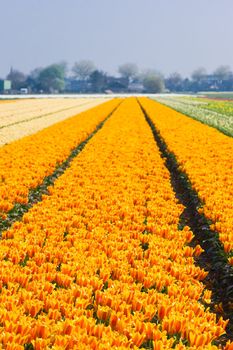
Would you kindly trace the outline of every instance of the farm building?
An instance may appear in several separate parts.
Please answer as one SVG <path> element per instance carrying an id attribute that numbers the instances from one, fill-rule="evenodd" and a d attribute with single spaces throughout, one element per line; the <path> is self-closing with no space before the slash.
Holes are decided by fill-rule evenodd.
<path id="1" fill-rule="evenodd" d="M 5 93 L 9 92 L 10 89 L 11 91 L 11 81 L 9 80 L 0 80 L 0 93 Z"/>

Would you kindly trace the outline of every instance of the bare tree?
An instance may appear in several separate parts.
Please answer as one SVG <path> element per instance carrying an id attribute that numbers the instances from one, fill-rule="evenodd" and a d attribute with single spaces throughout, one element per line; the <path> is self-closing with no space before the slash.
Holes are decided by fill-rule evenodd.
<path id="1" fill-rule="evenodd" d="M 18 90 L 23 87 L 24 87 L 25 83 L 27 78 L 25 74 L 20 71 L 16 70 L 12 68 L 11 69 L 8 75 L 7 74 L 7 79 L 11 81 L 12 83 L 12 89 L 14 90 Z"/>
<path id="2" fill-rule="evenodd" d="M 92 61 L 88 60 L 80 60 L 82 61 L 75 62 L 73 67 L 72 70 L 74 77 L 80 80 L 87 80 L 90 76 L 96 69 L 95 65 Z"/>
<path id="3" fill-rule="evenodd" d="M 205 68 L 204 67 L 200 67 L 196 69 L 195 69 L 192 74 L 192 76 L 191 74 L 192 80 L 197 81 L 199 81 L 203 79 L 203 78 L 207 73 Z"/>
<path id="4" fill-rule="evenodd" d="M 166 80 L 166 87 L 167 87 L 169 91 L 181 91 L 182 89 L 183 78 L 182 77 L 179 73 L 175 72 L 173 74 L 172 72 Z"/>
<path id="5" fill-rule="evenodd" d="M 163 75 L 157 70 L 152 68 L 149 68 L 142 70 L 140 73 L 139 77 L 142 82 L 143 80 L 144 79 L 149 76 L 161 76 L 159 77 L 163 78 Z"/>
<path id="6" fill-rule="evenodd" d="M 137 76 L 138 72 L 138 68 L 136 64 L 134 63 L 126 63 L 119 66 L 118 71 L 122 77 L 126 79 L 127 83 L 127 85 L 130 81 L 131 80 Z"/>
<path id="7" fill-rule="evenodd" d="M 230 78 L 232 74 L 232 72 L 230 66 L 226 65 L 221 65 L 223 66 L 219 66 L 214 72 L 214 75 L 220 80 L 226 80 Z"/>

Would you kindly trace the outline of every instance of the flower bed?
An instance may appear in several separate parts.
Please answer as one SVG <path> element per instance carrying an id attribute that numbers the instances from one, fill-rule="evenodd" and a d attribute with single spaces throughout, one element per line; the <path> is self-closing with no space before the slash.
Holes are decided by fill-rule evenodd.
<path id="1" fill-rule="evenodd" d="M 202 253 L 199 246 L 192 248 L 188 246 L 193 236 L 189 228 L 178 229 L 179 219 L 184 208 L 177 200 L 170 184 L 170 176 L 154 140 L 153 135 L 136 100 L 132 98 L 124 101 L 102 128 L 88 143 L 78 157 L 73 159 L 71 167 L 49 189 L 49 193 L 24 216 L 22 222 L 17 222 L 7 231 L 3 232 L 0 248 L 0 279 L 1 283 L 0 306 L 0 341 L 3 349 L 86 349 L 178 349 L 219 349 L 212 343 L 224 333 L 227 322 L 210 312 L 206 307 L 210 301 L 211 293 L 201 282 L 207 273 L 194 265 L 194 257 Z M 230 344 L 226 349 L 232 349 Z"/>
<path id="2" fill-rule="evenodd" d="M 16 203 L 25 204 L 28 202 L 29 191 L 40 185 L 45 177 L 49 175 L 67 158 L 74 148 L 86 139 L 90 133 L 92 133 L 99 123 L 101 123 L 117 106 L 120 102 L 120 100 L 115 99 L 61 122 L 42 130 L 36 134 L 28 136 L 4 146 L 0 150 L 0 215 L 5 219 L 6 213 L 13 209 Z"/>
<path id="3" fill-rule="evenodd" d="M 233 192 L 233 174 L 232 167 L 233 139 L 224 135 L 218 131 L 183 115 L 169 108 L 151 100 L 142 98 L 140 101 L 147 112 L 150 116 L 167 145 L 168 149 L 176 156 L 178 164 L 181 170 L 188 175 L 190 181 L 203 203 L 203 208 L 199 208 L 205 215 L 213 223 L 211 227 L 219 233 L 219 237 L 224 246 L 225 252 L 229 254 L 230 261 L 232 264 L 233 236 L 232 230 L 233 224 L 233 218 L 232 214 L 233 208 L 232 196 Z"/>

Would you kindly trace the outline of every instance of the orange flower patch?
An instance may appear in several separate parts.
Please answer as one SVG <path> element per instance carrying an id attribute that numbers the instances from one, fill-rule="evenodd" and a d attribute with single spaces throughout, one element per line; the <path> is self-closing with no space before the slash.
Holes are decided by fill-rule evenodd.
<path id="1" fill-rule="evenodd" d="M 219 233 L 219 237 L 223 244 L 226 253 L 232 252 L 233 248 L 233 235 L 232 231 L 233 223 L 233 203 L 232 199 L 233 191 L 233 170 L 232 165 L 233 143 L 233 138 L 225 135 L 213 128 L 203 124 L 157 102 L 144 98 L 140 98 L 140 102 L 159 131 L 161 136 L 165 141 L 169 151 L 174 153 L 177 159 L 180 169 L 187 174 L 193 187 L 197 192 L 203 203 L 203 208 L 199 208 L 199 212 L 202 213 L 213 222 L 211 228 Z M 232 263 L 231 257 L 229 262 Z"/>
<path id="2" fill-rule="evenodd" d="M 34 349 L 145 349 L 149 346 L 154 349 L 218 349 L 211 343 L 225 332 L 226 321 L 218 320 L 201 301 L 209 302 L 211 294 L 201 282 L 206 275 L 205 271 L 194 265 L 194 259 L 201 251 L 200 247 L 191 248 L 186 245 L 194 237 L 189 228 L 178 229 L 179 219 L 184 207 L 179 204 L 171 187 L 169 175 L 149 127 L 135 98 L 129 98 L 124 101 L 95 136 L 88 143 L 71 165 L 49 190 L 43 201 L 33 206 L 20 223 L 15 223 L 9 230 L 4 232 L 0 247 L 0 279 L 1 283 L 0 304 L 0 322 L 1 326 L 0 343 L 6 348 L 6 343 L 23 345 L 31 343 Z"/>
<path id="3" fill-rule="evenodd" d="M 28 196 L 30 189 L 34 189 L 42 182 L 45 177 L 53 173 L 56 167 L 64 161 L 75 147 L 86 139 L 88 135 L 92 133 L 99 123 L 104 120 L 119 103 L 119 100 L 115 99 L 101 105 L 79 114 L 62 122 L 55 124 L 31 136 L 28 136 L 4 146 L 0 148 L 0 167 L 1 171 L 0 180 L 0 214 L 4 219 L 4 214 L 14 207 L 14 203 L 26 204 L 28 201 Z"/>

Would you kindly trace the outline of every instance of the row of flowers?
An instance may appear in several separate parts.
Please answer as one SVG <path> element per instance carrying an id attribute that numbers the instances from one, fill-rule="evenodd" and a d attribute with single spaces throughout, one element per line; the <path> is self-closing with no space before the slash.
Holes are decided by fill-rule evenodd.
<path id="1" fill-rule="evenodd" d="M 197 120 L 214 127 L 227 134 L 233 136 L 233 115 L 232 117 L 233 110 L 232 103 L 228 102 L 209 102 L 205 99 L 195 99 L 188 97 L 161 96 L 163 97 L 156 97 L 157 101 L 171 107 L 180 112 L 188 115 Z"/>
<path id="2" fill-rule="evenodd" d="M 0 343 L 5 350 L 32 348 L 38 349 L 129 349 L 148 348 L 156 350 L 173 349 L 179 350 L 190 349 L 214 350 L 219 348 L 211 343 L 224 333 L 227 322 L 221 318 L 217 321 L 216 316 L 206 308 L 211 298 L 211 293 L 201 282 L 207 273 L 194 265 L 194 256 L 198 256 L 202 251 L 199 246 L 192 248 L 187 245 L 194 236 L 187 226 L 178 231 L 179 217 L 183 210 L 171 188 L 169 174 L 154 141 L 153 135 L 135 98 L 131 98 L 124 101 L 96 135 L 92 138 L 78 157 L 74 159 L 70 168 L 49 189 L 49 193 L 24 216 L 22 222 L 17 222 L 7 231 L 3 232 L 0 248 L 0 279 L 1 283 L 0 306 Z M 232 350 L 232 344 L 228 344 L 226 349 Z"/>
<path id="3" fill-rule="evenodd" d="M 0 106 L 0 146 L 6 145 L 23 137 L 34 134 L 56 123 L 60 122 L 98 105 L 107 100 L 103 98 L 79 98 L 73 99 L 67 98 L 45 99 L 20 100 L 7 105 L 2 103 Z"/>
<path id="4" fill-rule="evenodd" d="M 58 123 L 35 134 L 21 139 L 4 146 L 0 150 L 0 216 L 5 217 L 7 212 L 13 208 L 15 203 L 19 203 L 24 204 L 28 202 L 28 197 L 30 189 L 34 189 L 41 184 L 44 178 L 52 173 L 69 155 L 74 148 L 86 139 L 88 135 L 92 133 L 99 123 L 105 119 L 116 107 L 120 101 L 115 99 L 77 115 L 62 122 Z"/>
<path id="5" fill-rule="evenodd" d="M 70 110 L 75 116 L 76 112 L 73 113 L 73 110 L 82 105 L 89 104 L 94 99 L 84 98 L 58 98 L 54 99 L 50 98 L 40 98 L 36 99 L 24 99 L 0 101 L 1 105 L 0 112 L 0 129 L 14 124 L 19 124 L 28 120 L 40 119 L 44 116 L 48 115 L 52 116 L 55 112 L 57 114 L 62 111 Z M 3 103 L 5 102 L 12 102 L 10 103 Z"/>
<path id="6" fill-rule="evenodd" d="M 233 138 L 224 135 L 218 131 L 189 118 L 167 107 L 148 99 L 140 99 L 141 103 L 159 131 L 162 137 L 165 141 L 169 150 L 175 154 L 181 170 L 187 174 L 194 188 L 203 202 L 203 208 L 200 208 L 200 212 L 204 212 L 205 216 L 213 222 L 211 228 L 219 232 L 220 239 L 224 245 L 225 251 L 231 255 L 233 248 L 233 234 L 232 230 L 233 224 L 233 215 L 232 217 L 233 205 L 232 199 L 233 191 L 233 167 L 232 163 L 233 145 Z M 233 264 L 233 258 L 228 259 Z"/>
<path id="7" fill-rule="evenodd" d="M 207 99 L 207 104 L 204 104 L 203 108 L 219 113 L 225 116 L 228 115 L 232 120 L 233 110 L 233 105 L 232 101 L 223 101 L 219 100 L 215 101 L 212 99 Z M 204 102 L 206 99 L 202 99 L 200 100 Z"/>

